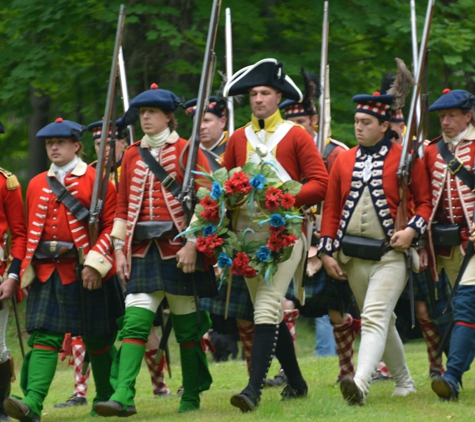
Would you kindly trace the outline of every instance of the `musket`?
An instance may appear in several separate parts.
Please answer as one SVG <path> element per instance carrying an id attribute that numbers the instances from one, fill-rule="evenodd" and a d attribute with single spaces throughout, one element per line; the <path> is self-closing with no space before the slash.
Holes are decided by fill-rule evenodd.
<path id="1" fill-rule="evenodd" d="M 89 226 L 90 240 L 90 244 L 94 245 L 97 241 L 102 210 L 107 184 L 103 182 L 104 174 L 104 155 L 109 132 L 109 125 L 111 124 L 112 112 L 117 83 L 117 79 L 119 55 L 119 51 L 122 41 L 125 19 L 125 6 L 121 4 L 116 33 L 115 42 L 110 73 L 109 82 L 100 143 L 95 179 L 91 201 Z M 112 124 L 115 136 L 115 118 Z"/>
<path id="2" fill-rule="evenodd" d="M 120 46 L 119 53 L 119 60 L 118 58 L 119 66 L 119 72 L 121 88 L 124 114 L 129 108 L 129 100 L 128 87 L 126 75 L 125 64 L 122 46 Z M 129 143 L 132 145 L 135 141 L 135 133 L 133 125 L 128 125 L 129 139 Z"/>
<path id="3" fill-rule="evenodd" d="M 411 181 L 411 175 L 414 164 L 417 157 L 417 151 L 411 153 L 413 136 L 416 132 L 417 118 L 417 109 L 420 98 L 421 85 L 424 72 L 425 61 L 423 56 L 427 48 L 435 0 L 429 0 L 421 43 L 421 48 L 418 55 L 415 76 L 415 84 L 413 90 L 408 120 L 408 124 L 404 138 L 399 166 L 397 171 L 400 201 L 398 207 L 395 224 L 396 231 L 402 230 L 406 228 L 408 220 L 407 211 L 407 189 Z M 410 254 L 407 254 L 407 265 L 409 273 L 409 290 L 413 291 L 412 269 Z M 415 326 L 414 298 L 411 294 L 411 319 L 412 327 Z"/>
<path id="4" fill-rule="evenodd" d="M 220 10 L 221 6 L 221 0 L 213 0 L 203 64 L 200 81 L 199 91 L 197 99 L 195 115 L 193 125 L 193 129 L 189 145 L 188 157 L 181 191 L 178 198 L 182 204 L 186 220 L 187 225 L 190 223 L 194 209 L 194 177 L 191 173 L 196 167 L 200 141 L 200 130 L 207 104 L 209 100 L 209 92 L 211 88 L 213 68 L 215 63 L 215 54 L 214 50 L 216 41 Z M 164 329 L 157 354 L 157 360 L 160 360 L 166 348 L 168 340 L 172 327 L 171 318 L 168 319 Z M 193 279 L 193 287 L 198 323 L 200 322 L 200 315 L 199 302 L 196 289 L 196 284 Z"/>
<path id="5" fill-rule="evenodd" d="M 407 196 L 406 192 L 410 182 L 412 168 L 415 158 L 415 154 L 411 154 L 412 141 L 415 131 L 415 114 L 417 103 L 417 99 L 420 94 L 423 70 L 425 62 L 421 56 L 425 52 L 427 48 L 435 0 L 429 0 L 420 51 L 415 76 L 415 84 L 413 90 L 408 120 L 408 124 L 404 138 L 402 147 L 402 151 L 399 166 L 397 172 L 399 187 L 400 202 L 398 208 L 396 218 L 396 230 L 401 230 L 405 228 L 408 220 L 407 213 Z"/>
<path id="6" fill-rule="evenodd" d="M 322 32 L 321 61 L 320 66 L 320 78 L 321 92 L 319 100 L 319 116 L 318 139 L 318 148 L 321 155 L 323 158 L 326 144 L 325 127 L 326 129 L 325 101 L 327 76 L 328 48 L 328 35 L 329 31 L 328 16 L 328 1 L 324 1 L 324 6 Z"/>
<path id="7" fill-rule="evenodd" d="M 233 73 L 233 56 L 232 35 L 231 12 L 231 8 L 226 8 L 225 13 L 226 13 L 225 30 L 225 36 L 226 58 L 226 75 L 227 81 L 231 80 Z M 235 129 L 234 124 L 234 108 L 233 97 L 231 96 L 227 98 L 228 120 L 228 139 L 232 135 Z"/>
<path id="8" fill-rule="evenodd" d="M 25 356 L 24 346 L 23 341 L 18 313 L 16 297 L 16 293 L 14 292 L 11 298 L 15 317 L 16 327 L 18 338 L 23 359 Z M 7 262 L 9 256 L 8 235 L 7 231 L 4 235 L 3 241 L 4 257 Z M 0 310 L 3 306 L 0 301 Z M 7 275 L 8 264 L 5 273 Z"/>
<path id="9" fill-rule="evenodd" d="M 415 73 L 417 68 L 418 60 L 418 45 L 417 26 L 416 9 L 415 0 L 410 0 L 411 18 L 410 17 L 411 24 L 412 56 L 413 66 L 413 72 Z M 416 116 L 416 127 L 419 128 L 421 119 L 421 99 L 419 95 L 417 99 Z"/>

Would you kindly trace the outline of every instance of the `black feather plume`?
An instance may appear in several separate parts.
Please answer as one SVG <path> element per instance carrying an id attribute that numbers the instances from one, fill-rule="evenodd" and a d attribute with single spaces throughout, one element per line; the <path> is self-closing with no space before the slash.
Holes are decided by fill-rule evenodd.
<path id="1" fill-rule="evenodd" d="M 380 92 L 383 95 L 387 93 L 392 86 L 395 80 L 396 76 L 394 73 L 386 72 L 383 76 L 381 81 L 381 85 Z"/>
<path id="2" fill-rule="evenodd" d="M 305 89 L 302 104 L 306 112 L 310 115 L 313 113 L 315 105 L 316 100 L 320 97 L 321 94 L 320 79 L 319 75 L 313 74 L 307 71 L 303 68 L 301 68 L 301 72 L 304 82 Z"/>

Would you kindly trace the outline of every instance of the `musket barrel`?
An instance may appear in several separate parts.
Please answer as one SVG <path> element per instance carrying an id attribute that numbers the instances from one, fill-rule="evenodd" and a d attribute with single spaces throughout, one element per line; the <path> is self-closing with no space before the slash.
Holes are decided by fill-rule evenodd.
<path id="1" fill-rule="evenodd" d="M 319 117 L 318 140 L 318 147 L 322 158 L 324 154 L 326 140 L 325 137 L 325 92 L 326 76 L 328 56 L 328 1 L 324 1 L 323 23 L 322 28 L 322 45 L 321 52 L 320 75 L 321 94 L 319 100 Z"/>
<path id="2" fill-rule="evenodd" d="M 91 201 L 89 227 L 96 225 L 100 216 L 100 210 L 102 191 L 102 183 L 104 164 L 104 156 L 111 118 L 115 91 L 118 67 L 119 49 L 122 43 L 122 38 L 125 19 L 125 6 L 121 5 L 119 14 L 113 55 L 109 79 L 109 82 L 101 136 L 95 179 Z"/>
<path id="3" fill-rule="evenodd" d="M 182 201 L 188 223 L 191 218 L 192 212 L 192 201 L 188 200 L 193 196 L 190 190 L 192 187 L 192 175 L 191 171 L 195 169 L 196 165 L 197 157 L 196 149 L 198 148 L 200 141 L 200 128 L 204 114 L 205 106 L 209 100 L 207 96 L 208 90 L 208 86 L 211 81 L 210 74 L 213 64 L 214 46 L 215 46 L 219 16 L 221 5 L 221 0 L 214 0 L 213 3 L 210 22 L 208 32 L 205 53 L 201 75 L 195 115 L 194 119 L 189 151 L 180 198 Z"/>
<path id="4" fill-rule="evenodd" d="M 404 137 L 403 147 L 398 172 L 398 177 L 403 177 L 403 174 L 408 153 L 411 146 L 414 132 L 414 116 L 416 107 L 417 99 L 420 95 L 421 85 L 421 80 L 424 63 L 424 55 L 427 48 L 435 1 L 436 0 L 429 0 L 427 10 L 423 33 L 417 63 L 415 78 L 415 84 L 413 90 L 406 133 Z"/>
<path id="5" fill-rule="evenodd" d="M 418 62 L 418 45 L 417 24 L 416 9 L 415 0 L 411 0 L 411 24 L 412 46 L 412 51 L 413 69 L 414 73 L 417 68 Z M 418 130 L 421 123 L 421 99 L 419 94 L 417 99 L 416 118 L 416 122 L 417 122 L 416 126 Z"/>
<path id="6" fill-rule="evenodd" d="M 225 34 L 226 56 L 226 73 L 227 81 L 231 80 L 233 73 L 233 56 L 232 33 L 231 12 L 231 8 L 226 8 Z M 228 120 L 228 138 L 232 135 L 235 129 L 234 122 L 234 111 L 233 96 L 227 98 Z"/>

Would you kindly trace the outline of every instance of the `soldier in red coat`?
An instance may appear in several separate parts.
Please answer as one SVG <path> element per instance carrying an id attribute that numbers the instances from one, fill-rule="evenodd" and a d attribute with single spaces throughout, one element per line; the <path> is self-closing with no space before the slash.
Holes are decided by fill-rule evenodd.
<path id="1" fill-rule="evenodd" d="M 196 257 L 196 245 L 189 240 L 184 247 L 176 237 L 183 230 L 186 223 L 182 205 L 175 196 L 180 192 L 180 185 L 183 181 L 182 163 L 187 163 L 188 142 L 177 134 L 174 112 L 180 102 L 176 95 L 153 84 L 150 89 L 140 94 L 131 101 L 130 107 L 139 110 L 141 126 L 145 134 L 143 138 L 128 148 L 123 157 L 120 187 L 117 208 L 112 234 L 117 262 L 117 271 L 126 287 L 126 311 L 119 337 L 123 342 L 115 363 L 112 378 L 115 391 L 110 400 L 96 404 L 95 409 L 100 416 L 130 416 L 136 413 L 134 400 L 135 392 L 135 382 L 145 350 L 145 345 L 158 307 L 166 296 L 169 305 L 176 338 L 180 346 L 180 353 L 184 391 L 181 398 L 179 413 L 199 409 L 201 392 L 209 389 L 212 381 L 205 355 L 201 347 L 200 340 L 210 327 L 209 315 L 202 310 L 198 321 L 194 293 L 199 297 L 216 295 L 216 284 L 212 267 L 194 274 L 184 274 L 194 272 Z M 210 169 L 203 153 L 198 151 L 197 168 Z"/>
<path id="2" fill-rule="evenodd" d="M 409 248 L 414 238 L 419 237 L 423 234 L 431 211 L 428 181 L 421 161 L 417 160 L 414 167 L 412 179 L 418 181 L 409 185 L 415 204 L 415 212 L 405 228 L 395 231 L 396 212 L 400 201 L 397 174 L 402 147 L 391 142 L 388 136 L 389 122 L 392 112 L 391 105 L 395 96 L 387 95 L 360 95 L 353 98 L 357 105 L 355 116 L 355 133 L 359 145 L 340 154 L 335 161 L 330 177 L 330 184 L 325 198 L 319 252 L 323 263 L 329 275 L 338 280 L 348 280 L 361 312 L 362 323 L 358 365 L 356 375 L 344 377 L 340 384 L 343 397 L 351 404 L 363 404 L 368 393 L 371 380 L 379 362 L 382 357 L 397 384 L 393 396 L 404 396 L 416 391 L 405 361 L 403 346 L 395 327 L 394 307 L 407 281 L 405 251 Z"/>
<path id="3" fill-rule="evenodd" d="M 277 175 L 282 182 L 293 180 L 300 181 L 305 178 L 306 182 L 295 198 L 295 206 L 300 207 L 317 203 L 323 199 L 326 190 L 328 177 L 324 164 L 311 136 L 301 127 L 282 119 L 278 105 L 282 97 L 301 101 L 303 96 L 301 92 L 289 77 L 285 75 L 282 64 L 274 59 L 264 59 L 235 73 L 233 77 L 225 86 L 224 95 L 249 94 L 252 113 L 251 121 L 243 128 L 236 130 L 228 142 L 223 165 L 229 170 L 250 162 L 258 163 L 264 161 L 271 162 L 276 169 Z M 278 269 L 269 286 L 263 277 L 245 278 L 254 306 L 255 337 L 252 348 L 250 377 L 247 387 L 239 394 L 234 395 L 231 399 L 231 404 L 243 411 L 252 411 L 258 406 L 264 382 L 274 354 L 278 359 L 288 378 L 288 384 L 282 392 L 283 400 L 307 396 L 308 388 L 299 368 L 290 332 L 283 320 L 282 302 L 293 276 L 297 297 L 301 298 L 303 269 L 297 271 L 306 253 L 306 240 L 299 238 L 293 247 L 292 254 L 288 260 L 277 265 Z M 254 232 L 251 237 L 259 240 L 269 238 L 268 227 L 260 227 L 251 221 L 250 212 L 247 206 L 236 209 L 236 232 L 240 237 L 250 226 Z"/>
<path id="4" fill-rule="evenodd" d="M 9 313 L 9 306 L 8 299 L 12 297 L 19 285 L 20 266 L 26 251 L 26 230 L 24 210 L 21 187 L 16 176 L 0 167 L 0 268 L 0 279 L 4 279 L 0 285 L 0 399 L 0 422 L 9 420 L 3 408 L 3 400 L 10 395 L 13 361 L 6 343 L 6 330 Z M 8 229 L 11 235 L 11 248 L 7 252 Z M 0 122 L 0 133 L 4 133 L 3 127 Z M 7 271 L 6 267 L 8 262 L 11 262 Z"/>
<path id="5" fill-rule="evenodd" d="M 123 297 L 120 285 L 116 279 L 110 234 L 116 202 L 116 192 L 111 182 L 107 188 L 102 216 L 102 227 L 95 244 L 91 244 L 88 228 L 88 216 L 96 171 L 79 158 L 78 153 L 82 147 L 80 140 L 82 129 L 79 124 L 59 118 L 36 133 L 38 138 L 45 141 L 48 157 L 53 162 L 49 171 L 39 174 L 30 181 L 27 192 L 28 233 L 25 258 L 21 267 L 21 286 L 28 290 L 26 317 L 26 329 L 30 334 L 29 343 L 31 350 L 26 356 L 22 366 L 21 387 L 25 397 L 21 400 L 11 396 L 4 401 L 4 407 L 7 414 L 15 419 L 40 421 L 44 401 L 55 372 L 58 356 L 65 333 L 82 336 L 89 354 L 96 385 L 95 401 L 107 399 L 113 392 L 109 380 L 112 361 L 115 354 L 114 344 L 117 332 L 116 319 L 123 314 Z M 81 251 L 85 258 L 83 264 L 78 262 Z"/>
<path id="6" fill-rule="evenodd" d="M 473 172 L 475 156 L 475 129 L 474 112 L 475 96 L 464 90 L 453 90 L 445 89 L 443 95 L 430 106 L 429 110 L 437 112 L 442 130 L 442 135 L 433 140 L 425 149 L 424 160 L 431 182 L 432 203 L 434 207 L 429 224 L 429 248 L 431 256 L 432 269 L 434 276 L 444 269 L 453 288 L 458 275 L 468 242 L 475 242 L 473 219 L 475 206 L 474 179 Z M 458 396 L 463 374 L 468 370 L 475 356 L 475 313 L 474 309 L 475 295 L 475 257 L 472 256 L 461 278 L 452 302 L 454 326 L 451 335 L 446 374 L 433 377 L 432 389 L 443 400 L 456 400 Z"/>

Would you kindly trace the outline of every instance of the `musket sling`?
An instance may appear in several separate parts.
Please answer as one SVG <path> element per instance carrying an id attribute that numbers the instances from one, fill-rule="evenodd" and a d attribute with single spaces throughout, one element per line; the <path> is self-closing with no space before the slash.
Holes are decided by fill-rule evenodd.
<path id="1" fill-rule="evenodd" d="M 58 202 L 63 203 L 66 207 L 77 219 L 81 221 L 87 219 L 89 215 L 89 210 L 76 198 L 54 177 L 46 176 L 47 182 L 50 187 L 55 195 Z"/>

